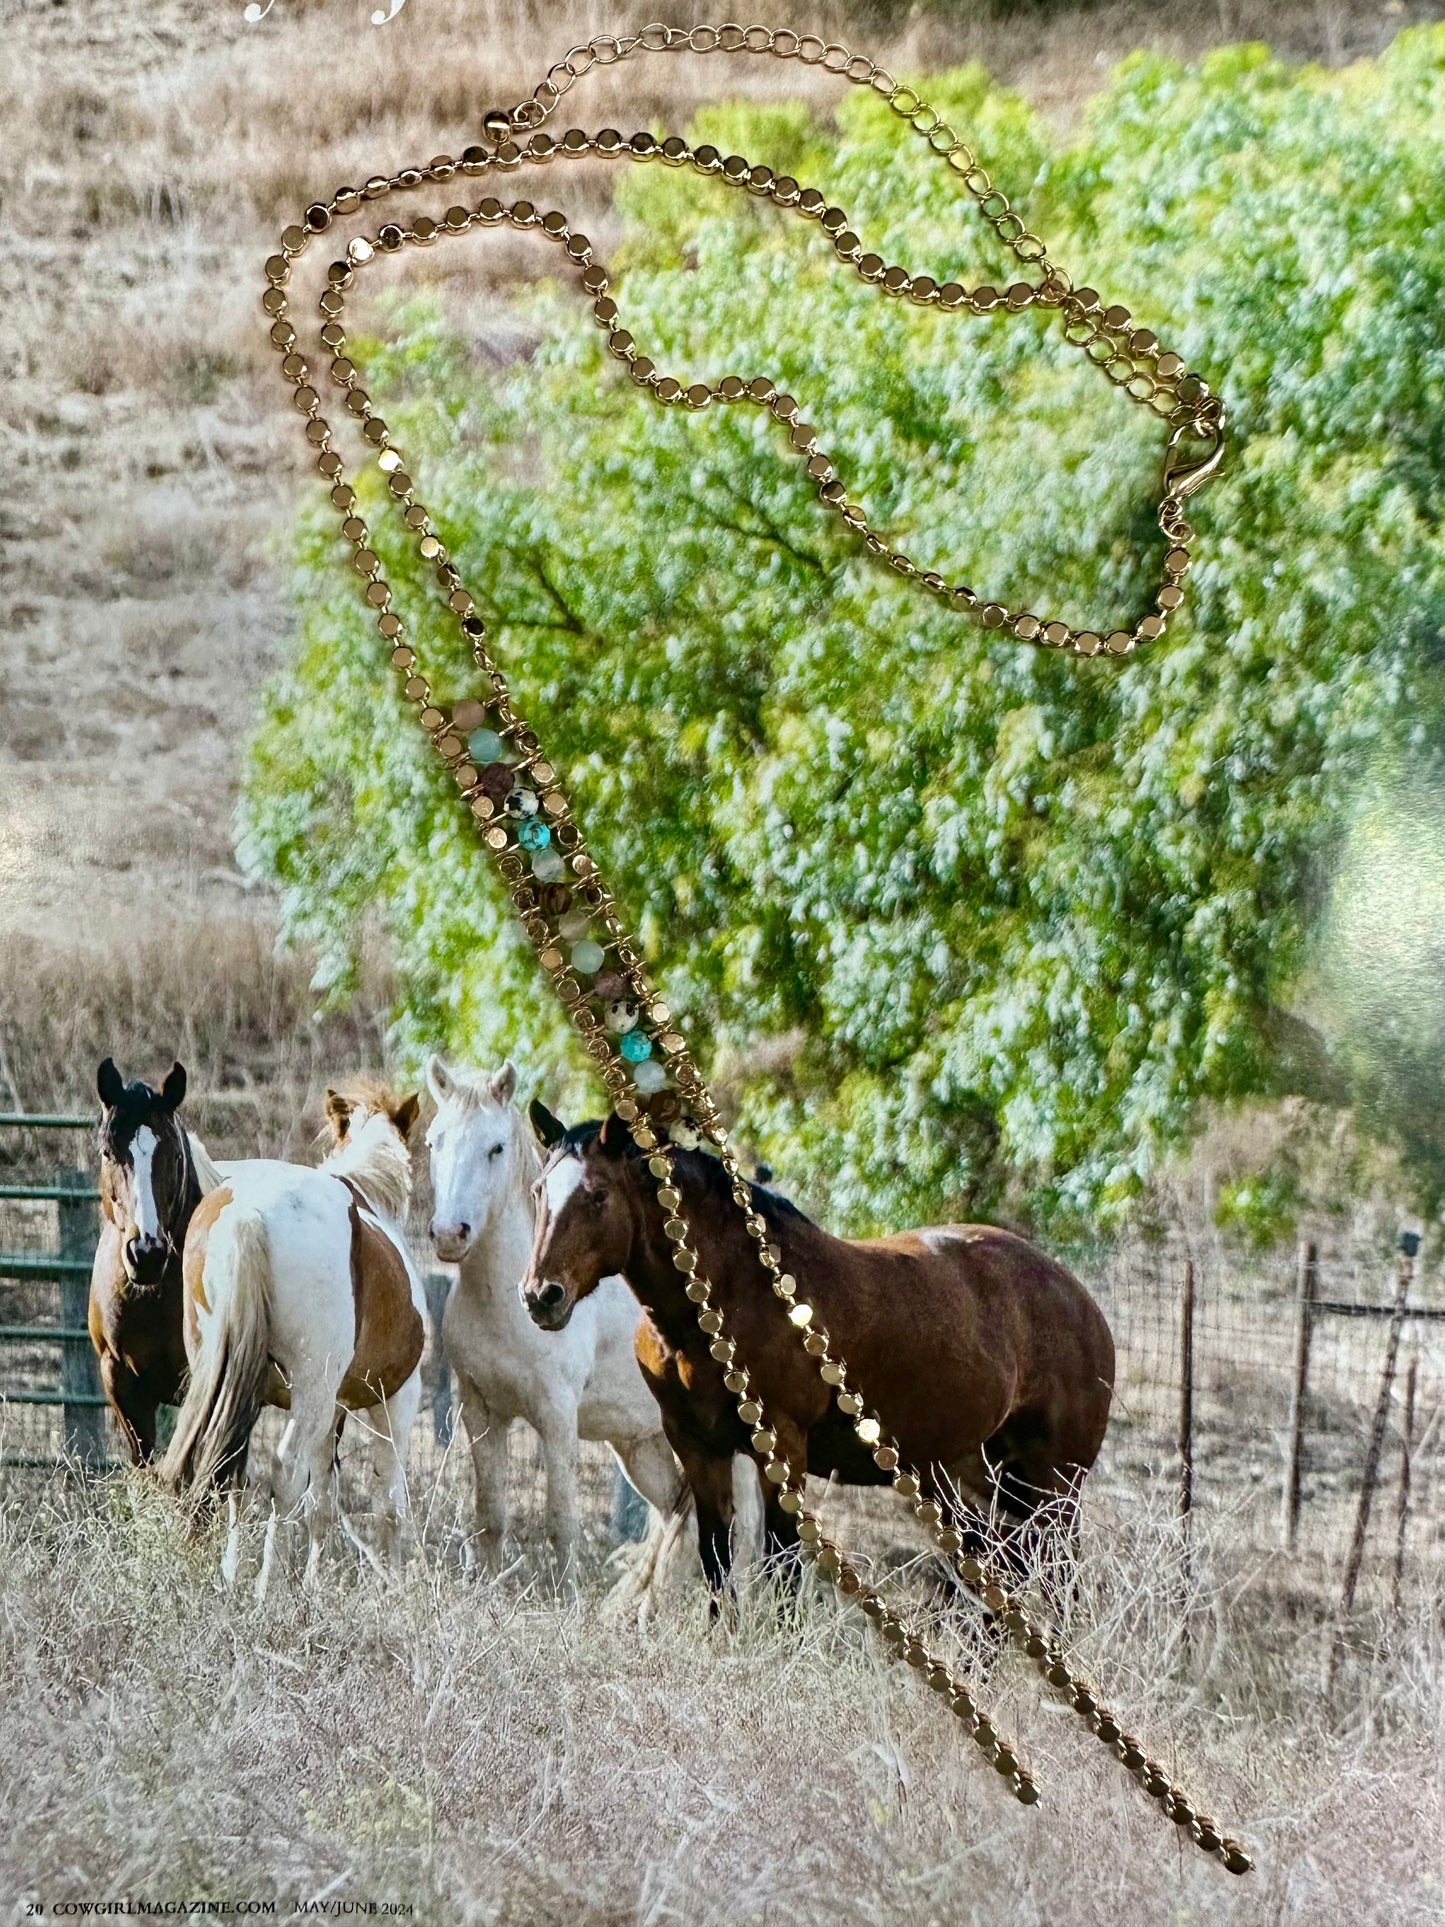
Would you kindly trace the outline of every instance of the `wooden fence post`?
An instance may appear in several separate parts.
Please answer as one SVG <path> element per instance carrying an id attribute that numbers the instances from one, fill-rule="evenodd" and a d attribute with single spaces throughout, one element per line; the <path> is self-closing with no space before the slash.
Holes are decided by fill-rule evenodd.
<path id="1" fill-rule="evenodd" d="M 1195 1275 L 1194 1261 L 1191 1255 L 1185 1261 L 1183 1295 L 1181 1311 L 1181 1371 L 1179 1429 L 1180 1485 L 1179 1506 L 1186 1533 L 1192 1508 L 1193 1478 L 1194 1337 Z"/>
<path id="2" fill-rule="evenodd" d="M 1409 1507 L 1418 1362 L 1418 1355 L 1412 1355 L 1407 1375 L 1402 1432 L 1402 1450 L 1396 1512 L 1397 1532 L 1392 1594 L 1393 1611 L 1398 1615 L 1401 1609 Z"/>
<path id="3" fill-rule="evenodd" d="M 101 1388 L 94 1351 L 88 1337 L 63 1339 L 61 1388 L 65 1447 L 86 1466 L 105 1462 L 104 1407 L 99 1403 Z M 96 1205 L 88 1190 L 90 1180 L 84 1171 L 64 1169 L 57 1173 L 57 1187 L 74 1190 L 77 1196 L 58 1200 L 59 1255 L 66 1260 L 87 1261 L 93 1257 L 97 1241 Z M 63 1276 L 60 1282 L 61 1326 L 81 1330 L 88 1324 L 89 1277 L 78 1274 Z"/>
<path id="4" fill-rule="evenodd" d="M 1187 1613 L 1191 1572 L 1190 1533 L 1193 1489 L 1194 1329 L 1195 1293 L 1195 1267 L 1192 1254 L 1185 1258 L 1181 1319 L 1180 1398 L 1178 1438 L 1180 1479 L 1179 1506 L 1181 1529 L 1181 1576 L 1184 1598 L 1186 1637 L 1188 1628 Z"/>
<path id="5" fill-rule="evenodd" d="M 1311 1241 L 1300 1245 L 1298 1265 L 1298 1319 L 1295 1370 L 1289 1413 L 1289 1452 L 1283 1498 L 1282 1538 L 1286 1550 L 1295 1548 L 1302 1493 L 1302 1447 L 1315 1300 L 1318 1295 L 1318 1253 L 1316 1244 Z"/>
<path id="6" fill-rule="evenodd" d="M 435 1443 L 444 1447 L 449 1444 L 453 1434 L 455 1419 L 450 1366 L 442 1342 L 442 1321 L 451 1286 L 451 1278 L 446 1274 L 431 1272 L 424 1275 L 423 1281 L 432 1333 L 432 1418 Z"/>
<path id="7" fill-rule="evenodd" d="M 1354 1534 L 1346 1570 L 1342 1600 L 1342 1613 L 1352 1610 L 1361 1567 L 1386 1427 L 1408 1292 L 1413 1274 L 1413 1261 L 1419 1245 L 1418 1233 L 1401 1233 L 1396 1288 L 1388 1334 L 1386 1354 L 1366 1459 Z"/>

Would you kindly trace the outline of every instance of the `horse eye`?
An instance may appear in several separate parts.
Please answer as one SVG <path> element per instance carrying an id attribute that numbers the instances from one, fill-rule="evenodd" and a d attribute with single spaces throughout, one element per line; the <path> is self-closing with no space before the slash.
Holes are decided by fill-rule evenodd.
<path id="1" fill-rule="evenodd" d="M 498 1144 L 490 1148 L 488 1155 L 489 1159 L 494 1159 L 501 1155 L 504 1148 L 503 1144 Z"/>

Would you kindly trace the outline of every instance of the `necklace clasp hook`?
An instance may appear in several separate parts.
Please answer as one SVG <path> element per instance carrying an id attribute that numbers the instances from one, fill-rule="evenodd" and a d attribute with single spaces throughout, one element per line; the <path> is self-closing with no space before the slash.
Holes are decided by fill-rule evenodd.
<path id="1" fill-rule="evenodd" d="M 1166 498 L 1183 501 L 1205 486 L 1217 470 L 1223 458 L 1224 438 L 1222 422 L 1212 418 L 1202 428 L 1196 423 L 1179 424 L 1171 435 L 1165 451 L 1162 482 Z M 1181 457 L 1176 451 L 1184 435 L 1208 441 L 1211 445 L 1204 456 Z"/>

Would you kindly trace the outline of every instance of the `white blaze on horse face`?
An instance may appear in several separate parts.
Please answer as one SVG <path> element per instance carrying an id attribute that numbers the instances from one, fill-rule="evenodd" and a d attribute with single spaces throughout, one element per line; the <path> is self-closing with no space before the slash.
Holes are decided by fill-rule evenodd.
<path id="1" fill-rule="evenodd" d="M 434 1202 L 431 1235 L 439 1256 L 446 1262 L 459 1262 L 508 1196 L 516 1175 L 512 1150 L 515 1117 L 509 1106 L 475 1105 L 455 1097 L 443 1102 L 427 1134 Z"/>
<path id="2" fill-rule="evenodd" d="M 159 1141 L 155 1132 L 148 1126 L 141 1126 L 134 1134 L 131 1147 L 131 1163 L 132 1169 L 131 1198 L 136 1234 L 142 1239 L 153 1239 L 160 1234 L 160 1219 L 154 1196 L 153 1175 L 153 1160 Z"/>
<path id="3" fill-rule="evenodd" d="M 544 1242 L 566 1202 L 582 1184 L 584 1174 L 580 1158 L 568 1156 L 563 1158 L 546 1172 L 542 1181 L 545 1227 L 539 1218 L 539 1242 Z M 546 1286 L 557 1281 L 549 1280 L 544 1272 L 537 1272 L 537 1248 L 534 1246 L 534 1256 L 529 1278 L 523 1281 L 524 1291 Z"/>
<path id="4" fill-rule="evenodd" d="M 550 1219 L 555 1219 L 568 1198 L 582 1185 L 584 1175 L 581 1160 L 574 1157 L 566 1157 L 559 1161 L 547 1174 L 545 1182 L 545 1193 Z"/>

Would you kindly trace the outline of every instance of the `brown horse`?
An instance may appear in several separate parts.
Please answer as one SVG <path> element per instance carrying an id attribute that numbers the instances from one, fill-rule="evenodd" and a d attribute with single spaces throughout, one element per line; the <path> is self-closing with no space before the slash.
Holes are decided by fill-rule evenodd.
<path id="1" fill-rule="evenodd" d="M 849 1372 L 932 1495 L 980 1509 L 996 1502 L 1010 1552 L 1020 1554 L 1046 1500 L 1070 1513 L 1079 1479 L 1096 1458 L 1108 1424 L 1115 1352 L 1106 1320 L 1084 1288 L 1065 1268 L 1015 1234 L 979 1224 L 930 1228 L 862 1242 L 834 1238 L 771 1189 L 748 1185 L 749 1203 L 832 1336 Z M 665 1213 L 625 1125 L 616 1117 L 567 1129 L 540 1104 L 532 1105 L 532 1124 L 549 1155 L 538 1185 L 537 1237 L 522 1292 L 531 1315 L 544 1329 L 560 1329 L 602 1276 L 621 1272 L 648 1314 L 638 1329 L 637 1355 L 696 1500 L 701 1562 L 715 1592 L 729 1571 L 733 1454 L 750 1450 L 750 1433 L 700 1330 L 664 1229 Z M 721 1162 L 708 1154 L 673 1148 L 674 1177 L 705 1273 L 777 1440 L 777 1455 L 813 1474 L 859 1485 L 888 1483 L 798 1341 L 768 1285 Z M 780 1554 L 797 1544 L 797 1524 L 768 1487 L 768 1551 Z"/>
<path id="2" fill-rule="evenodd" d="M 134 1464 L 148 1463 L 154 1454 L 158 1406 L 180 1404 L 187 1373 L 182 1326 L 182 1250 L 192 1215 L 216 1174 L 201 1146 L 194 1143 L 176 1115 L 186 1090 L 185 1068 L 176 1061 L 158 1091 L 141 1081 L 126 1083 L 109 1056 L 97 1069 L 97 1090 L 102 1106 L 100 1187 L 102 1227 L 93 1263 L 88 1322 L 105 1392 Z"/>

